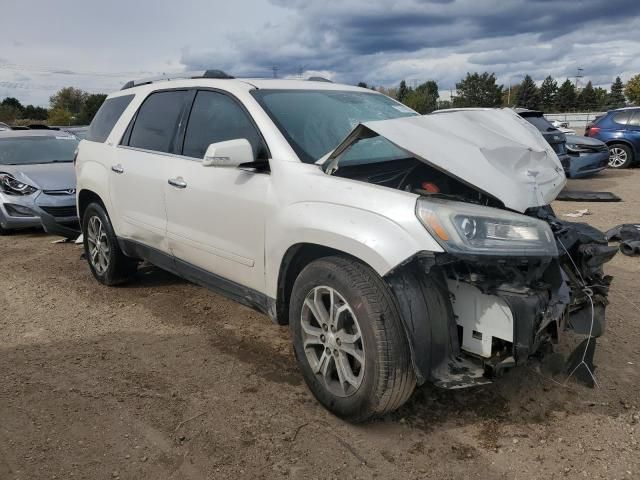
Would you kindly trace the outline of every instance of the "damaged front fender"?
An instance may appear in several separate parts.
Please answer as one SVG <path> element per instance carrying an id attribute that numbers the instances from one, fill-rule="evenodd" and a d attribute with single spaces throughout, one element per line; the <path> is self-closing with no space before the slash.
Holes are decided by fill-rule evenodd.
<path id="1" fill-rule="evenodd" d="M 419 382 L 429 381 L 444 388 L 460 388 L 481 384 L 515 366 L 524 364 L 534 355 L 539 357 L 561 338 L 561 332 L 571 330 L 588 338 L 600 336 L 604 331 L 607 296 L 611 278 L 603 274 L 603 265 L 613 257 L 617 250 L 608 246 L 603 233 L 586 224 L 567 222 L 557 219 L 548 206 L 527 213 L 548 222 L 555 236 L 559 253 L 558 257 L 535 257 L 503 258 L 483 256 L 461 258 L 446 253 L 418 255 L 388 274 L 385 278 L 396 297 L 412 352 L 416 372 Z M 588 362 L 593 354 L 595 342 L 580 345 L 586 355 L 572 355 Z"/>

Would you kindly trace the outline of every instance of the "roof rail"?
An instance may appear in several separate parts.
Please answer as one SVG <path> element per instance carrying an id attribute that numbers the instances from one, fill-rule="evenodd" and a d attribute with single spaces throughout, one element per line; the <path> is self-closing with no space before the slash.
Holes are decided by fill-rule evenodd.
<path id="1" fill-rule="evenodd" d="M 307 81 L 315 81 L 322 82 L 333 83 L 332 81 L 323 77 L 318 76 L 315 76 L 307 78 Z"/>
<path id="2" fill-rule="evenodd" d="M 129 81 L 123 85 L 122 90 L 142 85 L 149 84 L 161 81 L 166 81 L 180 79 L 196 79 L 200 78 L 219 79 L 233 79 L 234 77 L 229 75 L 222 70 L 210 69 L 203 71 L 196 71 L 182 72 L 174 74 Z"/>

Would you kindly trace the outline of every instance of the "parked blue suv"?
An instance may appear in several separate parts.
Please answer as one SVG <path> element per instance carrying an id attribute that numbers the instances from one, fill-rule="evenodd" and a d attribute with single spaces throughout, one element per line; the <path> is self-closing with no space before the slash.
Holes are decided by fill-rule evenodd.
<path id="1" fill-rule="evenodd" d="M 590 125 L 586 129 L 585 135 L 598 139 L 606 143 L 609 149 L 609 167 L 614 168 L 626 168 L 636 162 L 640 162 L 640 107 L 628 107 L 609 111 L 604 115 L 598 118 Z"/>

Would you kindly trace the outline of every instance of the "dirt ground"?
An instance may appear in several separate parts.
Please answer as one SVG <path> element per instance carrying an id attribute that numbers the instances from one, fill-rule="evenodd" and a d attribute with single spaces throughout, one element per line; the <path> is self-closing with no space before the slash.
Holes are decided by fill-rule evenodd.
<path id="1" fill-rule="evenodd" d="M 618 255 L 605 269 L 615 277 L 608 312 L 608 332 L 599 340 L 596 359 L 599 388 L 592 389 L 573 383 L 556 383 L 535 364 L 514 371 L 490 386 L 462 391 L 441 391 L 428 386 L 421 387 L 401 410 L 369 425 L 352 426 L 335 418 L 318 405 L 304 385 L 293 358 L 287 328 L 273 325 L 268 318 L 155 268 L 142 268 L 134 282 L 119 288 L 102 287 L 93 280 L 76 244 L 51 244 L 54 238 L 35 231 L 0 237 L 0 479 L 190 479 L 329 478 L 538 479 L 581 478 L 640 479 L 640 259 Z M 606 171 L 593 180 L 569 181 L 570 189 L 610 190 L 623 197 L 624 203 L 555 203 L 559 214 L 587 207 L 593 214 L 584 219 L 603 230 L 623 222 L 640 221 L 640 169 L 629 171 Z"/>

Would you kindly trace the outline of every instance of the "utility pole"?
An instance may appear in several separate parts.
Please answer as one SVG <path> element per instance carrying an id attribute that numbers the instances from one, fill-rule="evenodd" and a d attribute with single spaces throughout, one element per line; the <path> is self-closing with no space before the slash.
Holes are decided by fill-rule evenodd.
<path id="1" fill-rule="evenodd" d="M 576 92 L 579 92 L 579 79 L 584 77 L 582 73 L 584 68 L 578 67 L 576 77 L 575 75 Z"/>

